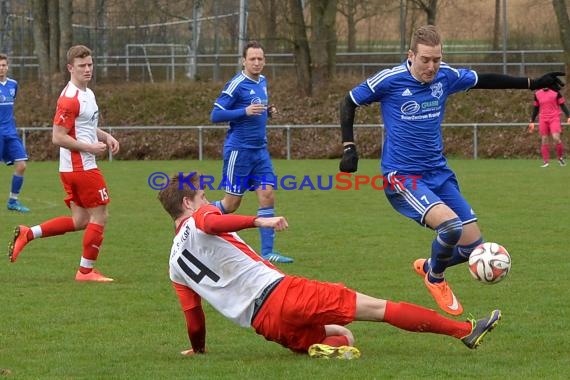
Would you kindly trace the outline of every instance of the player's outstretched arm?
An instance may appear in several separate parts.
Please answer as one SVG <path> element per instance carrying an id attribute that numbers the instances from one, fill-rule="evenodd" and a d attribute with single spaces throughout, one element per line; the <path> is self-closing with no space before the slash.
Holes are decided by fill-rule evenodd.
<path id="1" fill-rule="evenodd" d="M 565 76 L 565 72 L 551 72 L 545 74 L 541 77 L 529 80 L 529 89 L 534 90 L 544 88 L 549 88 L 553 90 L 558 91 L 565 85 L 559 77 L 561 76 Z"/>
<path id="2" fill-rule="evenodd" d="M 264 218 L 256 218 L 253 224 L 257 227 L 261 227 L 272 228 L 276 231 L 285 231 L 288 227 L 288 223 L 285 217 L 279 216 L 274 217 Z"/>
<path id="3" fill-rule="evenodd" d="M 479 74 L 477 84 L 471 88 L 476 89 L 528 89 L 533 90 L 543 88 L 550 88 L 557 91 L 561 89 L 564 85 L 564 84 L 559 77 L 566 74 L 563 72 L 550 72 L 552 73 L 547 73 L 538 78 L 516 77 L 503 74 L 487 73 Z"/>

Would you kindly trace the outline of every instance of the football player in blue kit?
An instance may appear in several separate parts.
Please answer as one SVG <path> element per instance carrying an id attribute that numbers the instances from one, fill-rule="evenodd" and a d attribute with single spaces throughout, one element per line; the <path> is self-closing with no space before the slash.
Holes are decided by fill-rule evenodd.
<path id="1" fill-rule="evenodd" d="M 18 82 L 8 77 L 7 74 L 9 69 L 8 58 L 6 54 L 0 54 L 0 159 L 7 165 L 14 165 L 14 173 L 12 177 L 10 194 L 7 204 L 8 210 L 26 213 L 31 210 L 22 204 L 18 198 L 24 182 L 24 174 L 28 157 L 25 149 L 17 132 L 14 114 L 14 104 L 17 96 L 18 88 Z"/>
<path id="2" fill-rule="evenodd" d="M 268 118 L 277 112 L 276 108 L 268 103 L 267 79 L 261 73 L 265 64 L 264 48 L 258 41 L 251 41 L 244 47 L 242 60 L 243 70 L 226 83 L 221 93 L 215 101 L 210 120 L 215 123 L 230 122 L 224 145 L 222 178 L 220 182 L 225 184 L 225 194 L 223 199 L 212 203 L 224 213 L 231 213 L 237 210 L 246 191 L 252 190 L 256 192 L 259 204 L 257 217 L 275 217 L 274 190 L 276 179 L 267 145 L 266 126 Z M 294 260 L 274 250 L 275 233 L 273 229 L 260 227 L 261 255 L 268 261 L 280 263 L 290 263 Z"/>
<path id="3" fill-rule="evenodd" d="M 353 124 L 357 107 L 379 102 L 385 129 L 385 138 L 382 150 L 381 171 L 391 184 L 385 188 L 385 194 L 396 211 L 424 226 L 428 226 L 436 232 L 431 248 L 431 257 L 417 259 L 413 265 L 415 272 L 423 277 L 425 285 L 440 308 L 451 315 L 461 315 L 463 307 L 452 291 L 444 277 L 445 268 L 467 261 L 472 250 L 483 242 L 476 215 L 461 193 L 455 174 L 448 166 L 444 155 L 441 126 L 444 116 L 446 99 L 452 94 L 471 89 L 535 89 L 547 87 L 557 89 L 564 85 L 558 77 L 565 74 L 560 72 L 548 73 L 535 79 L 497 74 L 479 74 L 473 70 L 453 68 L 442 61 L 442 43 L 440 34 L 434 25 L 420 26 L 413 34 L 407 58 L 401 65 L 378 72 L 351 90 L 341 103 L 340 118 L 344 150 L 339 171 L 351 173 L 356 171 L 358 159 L 353 133 Z M 419 176 L 418 181 L 403 181 L 399 179 L 411 175 Z"/>

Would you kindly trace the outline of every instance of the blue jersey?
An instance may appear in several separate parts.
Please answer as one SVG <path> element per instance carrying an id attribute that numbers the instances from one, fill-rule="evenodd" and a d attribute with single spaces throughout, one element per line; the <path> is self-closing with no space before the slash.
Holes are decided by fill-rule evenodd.
<path id="1" fill-rule="evenodd" d="M 477 73 L 467 69 L 455 69 L 443 63 L 432 83 L 422 83 L 412 76 L 408 61 L 393 68 L 380 71 L 350 91 L 350 95 L 354 103 L 360 106 L 379 102 L 385 127 L 385 139 L 382 151 L 381 167 L 383 173 L 397 171 L 407 173 L 417 173 L 446 166 L 446 160 L 443 154 L 443 144 L 441 126 L 444 117 L 445 103 L 449 95 L 469 89 L 477 83 Z"/>
<path id="2" fill-rule="evenodd" d="M 18 82 L 12 79 L 7 78 L 6 82 L 2 83 L 0 81 L 0 134 L 4 136 L 13 136 L 17 135 L 16 126 L 14 115 L 14 105 L 18 89 Z"/>
<path id="3" fill-rule="evenodd" d="M 268 104 L 267 82 L 264 76 L 260 75 L 259 80 L 255 81 L 245 75 L 242 72 L 237 74 L 229 81 L 225 85 L 222 92 L 215 101 L 213 115 L 219 110 L 229 111 L 232 110 L 231 117 L 217 120 L 212 116 L 212 121 L 229 121 L 229 128 L 224 146 L 226 148 L 241 148 L 252 149 L 265 148 L 267 144 L 266 131 L 266 126 L 268 115 L 267 111 L 260 115 L 248 116 L 246 114 L 245 108 L 252 104 Z"/>

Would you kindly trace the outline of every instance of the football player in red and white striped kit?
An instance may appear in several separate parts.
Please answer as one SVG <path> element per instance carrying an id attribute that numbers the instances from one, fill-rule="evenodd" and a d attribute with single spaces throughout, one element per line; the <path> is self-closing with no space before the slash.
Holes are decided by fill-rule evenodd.
<path id="1" fill-rule="evenodd" d="M 74 231 L 85 230 L 83 240 L 83 252 L 75 279 L 79 281 L 110 282 L 114 280 L 101 274 L 94 268 L 103 240 L 104 229 L 107 221 L 107 205 L 111 199 L 103 176 L 96 164 L 96 156 L 109 150 L 115 155 L 119 150 L 119 143 L 114 137 L 98 128 L 98 117 L 99 111 L 93 91 L 87 87 L 93 75 L 93 62 L 91 50 L 84 45 L 77 45 L 70 48 L 67 53 L 67 67 L 70 74 L 70 80 L 59 97 L 53 123 L 52 142 L 60 148 L 59 174 L 66 194 L 65 202 L 71 210 L 71 216 L 61 216 L 31 227 L 20 225 L 15 228 L 13 241 L 9 247 L 9 259 L 14 262 L 27 244 L 34 239 L 60 235 Z"/>
<path id="2" fill-rule="evenodd" d="M 346 359 L 360 357 L 360 352 L 354 346 L 354 335 L 344 326 L 354 321 L 386 322 L 398 328 L 415 332 L 429 332 L 459 338 L 468 348 L 477 348 L 485 334 L 497 324 L 502 314 L 496 309 L 488 316 L 478 320 L 458 321 L 442 316 L 435 311 L 410 303 L 389 301 L 372 297 L 352 290 L 339 283 L 327 283 L 285 274 L 271 263 L 260 256 L 234 232 L 247 228 L 264 227 L 280 231 L 289 228 L 285 217 L 271 217 L 263 218 L 221 213 L 217 207 L 210 205 L 200 184 L 200 174 L 196 173 L 189 180 L 186 176 L 181 182 L 180 175 L 172 176 L 167 187 L 159 192 L 158 198 L 165 210 L 175 222 L 176 233 L 171 250 L 169 264 L 170 277 L 185 315 L 188 335 L 192 348 L 181 352 L 184 356 L 206 352 L 206 325 L 201 300 L 204 299 L 221 314 L 242 327 L 253 327 L 258 334 L 295 352 L 306 353 L 313 357 L 336 357 Z"/>

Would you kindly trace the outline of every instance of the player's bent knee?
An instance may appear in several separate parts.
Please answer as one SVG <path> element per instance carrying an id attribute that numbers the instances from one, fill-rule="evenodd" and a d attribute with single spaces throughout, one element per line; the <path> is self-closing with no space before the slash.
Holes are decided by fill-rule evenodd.
<path id="1" fill-rule="evenodd" d="M 442 223 L 436 228 L 438 235 L 438 239 L 445 244 L 452 246 L 456 245 L 459 241 L 463 232 L 463 226 L 461 220 L 457 217 L 446 221 Z"/>

